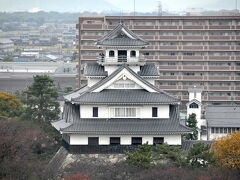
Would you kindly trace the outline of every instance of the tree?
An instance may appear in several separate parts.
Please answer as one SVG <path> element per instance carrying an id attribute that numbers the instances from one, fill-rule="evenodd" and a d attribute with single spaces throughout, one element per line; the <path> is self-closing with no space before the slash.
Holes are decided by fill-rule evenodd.
<path id="1" fill-rule="evenodd" d="M 210 164 L 214 163 L 215 159 L 214 161 L 213 153 L 211 152 L 210 151 L 210 146 L 209 144 L 199 143 L 194 143 L 192 147 L 189 151 L 187 156 L 187 160 L 191 167 L 197 168 L 200 167 L 206 167 Z"/>
<path id="2" fill-rule="evenodd" d="M 189 140 L 197 140 L 198 138 L 197 124 L 196 115 L 197 114 L 194 113 L 190 114 L 186 122 L 186 126 L 187 126 L 193 129 L 193 133 L 190 133 L 185 136 L 186 139 Z"/>
<path id="3" fill-rule="evenodd" d="M 19 99 L 16 98 L 16 95 L 9 94 L 4 92 L 0 92 L 0 116 L 9 117 L 17 117 L 21 116 L 21 115 L 23 111 L 23 107 Z"/>
<path id="4" fill-rule="evenodd" d="M 6 56 L 8 57 L 4 57 L 2 61 L 5 62 L 13 62 L 14 61 L 13 57 L 12 57 Z"/>
<path id="5" fill-rule="evenodd" d="M 172 164 L 176 166 L 185 166 L 186 162 L 185 153 L 182 152 L 180 148 L 181 147 L 175 146 L 171 146 L 166 143 L 162 143 L 164 144 L 157 144 L 156 149 L 156 151 L 154 153 L 154 160 L 166 160 Z"/>
<path id="6" fill-rule="evenodd" d="M 57 101 L 58 94 L 57 89 L 54 84 L 54 82 L 49 76 L 45 75 L 36 75 L 38 76 L 34 76 L 34 80 L 33 84 L 29 87 L 27 91 L 23 92 L 25 93 L 25 101 L 24 101 L 27 106 L 26 111 L 26 117 L 39 122 L 46 122 L 48 123 L 53 120 L 58 120 L 60 111 L 59 107 L 59 103 Z"/>
<path id="7" fill-rule="evenodd" d="M 152 152 L 151 147 L 151 146 L 147 144 L 145 144 L 138 146 L 138 148 L 133 152 L 127 152 L 124 154 L 128 157 L 126 159 L 127 163 L 128 163 L 134 166 L 139 167 L 149 168 L 153 166 Z"/>
<path id="8" fill-rule="evenodd" d="M 217 164 L 224 167 L 236 168 L 240 169 L 240 132 L 238 131 L 228 135 L 220 138 L 215 141 L 212 146 L 213 154 L 216 159 Z"/>

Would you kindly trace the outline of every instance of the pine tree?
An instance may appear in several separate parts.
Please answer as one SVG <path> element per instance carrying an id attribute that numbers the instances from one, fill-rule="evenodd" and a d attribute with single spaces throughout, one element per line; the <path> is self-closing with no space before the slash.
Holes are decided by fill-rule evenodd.
<path id="1" fill-rule="evenodd" d="M 189 140 L 197 140 L 198 138 L 197 124 L 196 115 L 197 114 L 194 113 L 190 114 L 186 122 L 186 126 L 187 126 L 193 129 L 193 133 L 190 133 L 185 136 L 186 139 Z"/>
<path id="2" fill-rule="evenodd" d="M 45 75 L 36 75 L 38 76 L 34 76 L 34 80 L 33 84 L 29 87 L 27 91 L 24 92 L 25 96 L 25 100 L 24 101 L 27 107 L 26 110 L 26 117 L 29 119 L 35 120 L 39 122 L 48 122 L 48 123 L 53 120 L 58 120 L 60 111 L 59 107 L 59 103 L 57 102 L 58 94 L 56 86 L 54 85 L 54 81 L 49 76 Z"/>

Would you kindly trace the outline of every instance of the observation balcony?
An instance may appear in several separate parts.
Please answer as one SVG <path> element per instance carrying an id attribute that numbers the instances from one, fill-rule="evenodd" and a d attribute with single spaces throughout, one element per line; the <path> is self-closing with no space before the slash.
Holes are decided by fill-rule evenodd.
<path id="1" fill-rule="evenodd" d="M 97 58 L 97 62 L 102 65 L 119 65 L 123 64 L 134 65 L 141 65 L 141 66 L 145 64 L 146 62 L 146 58 L 145 60 L 144 56 L 134 57 L 123 56 L 111 57 L 100 56 Z"/>

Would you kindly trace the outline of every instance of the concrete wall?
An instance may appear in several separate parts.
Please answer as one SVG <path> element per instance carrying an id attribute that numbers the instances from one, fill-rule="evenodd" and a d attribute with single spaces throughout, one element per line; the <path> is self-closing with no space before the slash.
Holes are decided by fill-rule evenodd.
<path id="1" fill-rule="evenodd" d="M 134 107 L 139 108 L 140 111 L 138 117 L 136 118 L 153 118 L 152 115 L 152 107 L 158 107 L 158 116 L 157 118 L 169 118 L 169 105 L 156 105 L 134 106 L 114 106 L 100 105 L 102 106 L 96 105 L 81 105 L 80 108 L 80 117 L 83 118 L 92 118 L 93 112 L 93 107 L 98 107 L 98 118 L 111 118 L 110 115 L 110 110 L 108 109 L 115 107 Z M 157 117 L 153 117 L 155 118 Z"/>
<path id="2" fill-rule="evenodd" d="M 99 135 L 101 136 L 95 135 L 89 135 L 87 136 L 75 134 L 71 134 L 70 137 L 70 145 L 88 145 L 88 137 L 99 137 L 99 145 L 109 145 L 110 143 L 110 137 L 120 137 L 120 141 L 121 145 L 131 145 L 131 138 L 134 137 L 142 137 L 142 142 L 143 144 L 148 142 L 148 144 L 152 145 L 153 143 L 153 137 L 164 137 L 164 142 L 169 144 L 170 145 L 181 145 L 181 135 L 131 135 L 133 136 L 127 135 Z"/>

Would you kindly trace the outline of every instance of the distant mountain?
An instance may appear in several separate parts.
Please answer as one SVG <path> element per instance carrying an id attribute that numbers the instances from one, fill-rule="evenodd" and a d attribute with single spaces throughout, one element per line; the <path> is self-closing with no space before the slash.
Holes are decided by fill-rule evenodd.
<path id="1" fill-rule="evenodd" d="M 69 12 L 73 12 L 92 11 L 98 12 L 103 11 L 116 11 L 120 10 L 110 3 L 104 0 L 0 0 L 0 11 L 3 12 L 23 11 L 38 10 L 48 11 Z"/>

